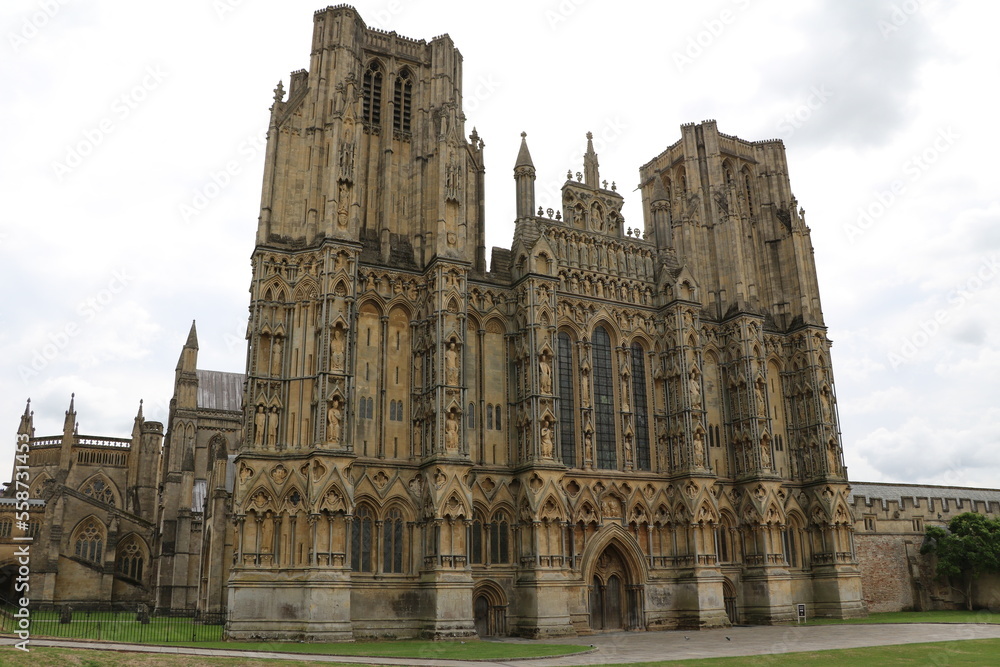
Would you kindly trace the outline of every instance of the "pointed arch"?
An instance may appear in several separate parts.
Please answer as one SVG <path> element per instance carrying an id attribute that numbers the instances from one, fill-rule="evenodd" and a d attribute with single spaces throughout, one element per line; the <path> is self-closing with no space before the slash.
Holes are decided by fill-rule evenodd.
<path id="1" fill-rule="evenodd" d="M 116 549 L 115 564 L 115 571 L 119 575 L 139 582 L 143 581 L 144 572 L 148 570 L 149 549 L 142 537 L 135 533 L 130 533 L 118 542 Z"/>
<path id="2" fill-rule="evenodd" d="M 86 479 L 79 487 L 79 491 L 85 495 L 97 501 L 116 507 L 122 507 L 120 496 L 116 487 L 104 473 L 99 472 Z"/>
<path id="3" fill-rule="evenodd" d="M 107 538 L 107 529 L 104 523 L 94 515 L 89 515 L 80 521 L 75 528 L 70 539 L 74 556 L 83 560 L 99 564 L 103 563 L 104 555 L 104 549 Z"/>
<path id="4" fill-rule="evenodd" d="M 596 467 L 600 469 L 617 469 L 617 451 L 615 417 L 614 387 L 617 383 L 614 375 L 612 353 L 612 339 L 605 325 L 601 323 L 594 327 L 592 338 L 593 368 L 593 384 L 595 413 Z"/>
<path id="5" fill-rule="evenodd" d="M 394 85 L 393 131 L 409 134 L 411 130 L 413 77 L 408 67 L 403 67 L 397 75 Z"/>
<path id="6" fill-rule="evenodd" d="M 378 59 L 372 59 L 366 67 L 362 82 L 362 95 L 363 99 L 362 110 L 362 121 L 371 128 L 377 128 L 381 121 L 382 94 L 383 90 L 384 67 Z"/>

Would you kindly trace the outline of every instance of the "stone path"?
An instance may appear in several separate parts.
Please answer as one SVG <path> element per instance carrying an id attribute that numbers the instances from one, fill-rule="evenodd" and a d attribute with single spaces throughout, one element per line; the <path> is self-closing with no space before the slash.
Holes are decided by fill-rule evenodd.
<path id="1" fill-rule="evenodd" d="M 716 630 L 612 633 L 582 637 L 541 640 L 545 643 L 592 645 L 596 650 L 586 654 L 549 658 L 482 661 L 316 655 L 231 650 L 100 643 L 63 640 L 32 640 L 30 645 L 207 656 L 350 663 L 366 665 L 399 665 L 413 667 L 558 667 L 751 655 L 972 639 L 1000 638 L 1000 625 L 972 624 L 887 624 L 879 625 L 775 626 L 736 627 Z M 533 640 L 507 638 L 495 641 L 503 643 L 529 643 Z M 0 645 L 12 645 L 16 640 L 0 637 Z"/>

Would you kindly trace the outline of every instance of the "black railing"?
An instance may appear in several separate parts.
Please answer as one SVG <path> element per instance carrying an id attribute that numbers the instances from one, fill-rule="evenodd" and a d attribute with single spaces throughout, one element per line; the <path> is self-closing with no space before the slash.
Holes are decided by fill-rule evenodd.
<path id="1" fill-rule="evenodd" d="M 194 609 L 153 610 L 141 603 L 96 603 L 92 601 L 61 601 L 30 609 L 27 629 L 33 639 L 42 637 L 139 643 L 193 643 L 223 641 L 227 612 L 205 612 Z M 0 632 L 9 634 L 24 629 L 15 614 L 19 609 L 6 601 L 0 601 Z"/>

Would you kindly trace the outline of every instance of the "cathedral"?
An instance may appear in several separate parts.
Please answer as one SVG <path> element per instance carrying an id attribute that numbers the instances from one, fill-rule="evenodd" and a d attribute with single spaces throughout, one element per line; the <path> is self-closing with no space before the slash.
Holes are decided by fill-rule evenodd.
<path id="1" fill-rule="evenodd" d="M 462 57 L 447 34 L 427 42 L 367 27 L 354 8 L 340 4 L 315 13 L 309 69 L 292 72 L 287 92 L 279 82 L 272 103 L 251 286 L 246 375 L 199 370 L 195 328 L 181 353 L 167 428 L 138 416 L 132 441 L 87 444 L 69 417 L 61 439 L 31 439 L 32 478 L 48 478 L 31 496 L 46 501 L 39 537 L 48 546 L 52 601 L 61 560 L 103 581 L 94 594 L 147 599 L 157 608 L 227 609 L 229 637 L 336 641 L 372 637 L 559 636 L 596 632 L 790 622 L 802 603 L 810 616 L 852 617 L 866 614 L 838 426 L 833 376 L 808 227 L 793 195 L 782 141 L 749 141 L 721 133 L 713 120 L 681 126 L 680 138 L 639 168 L 642 226 L 622 218 L 623 196 L 602 177 L 589 134 L 577 173 L 567 172 L 560 211 L 535 207 L 535 166 L 525 133 L 512 161 L 516 218 L 511 248 L 485 250 L 484 143 L 462 111 Z M 89 447 L 101 454 L 125 452 L 118 464 L 79 454 Z M 141 554 L 147 570 L 137 572 L 126 554 Z M 32 431 L 27 409 L 21 432 Z"/>

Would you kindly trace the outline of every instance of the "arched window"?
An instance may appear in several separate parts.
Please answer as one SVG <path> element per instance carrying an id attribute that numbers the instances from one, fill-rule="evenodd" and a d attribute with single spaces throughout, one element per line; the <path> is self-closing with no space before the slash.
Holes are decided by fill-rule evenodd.
<path id="1" fill-rule="evenodd" d="M 351 539 L 351 568 L 357 572 L 372 572 L 373 514 L 369 507 L 361 504 L 357 509 L 353 521 Z"/>
<path id="2" fill-rule="evenodd" d="M 136 536 L 132 535 L 119 543 L 116 555 L 116 571 L 122 575 L 138 581 L 142 580 L 144 565 L 144 552 L 141 544 Z"/>
<path id="3" fill-rule="evenodd" d="M 475 408 L 475 404 L 470 402 L 468 406 L 467 417 L 467 429 L 475 429 L 476 425 Z"/>
<path id="4" fill-rule="evenodd" d="M 495 426 L 496 430 L 501 430 L 502 426 L 501 421 L 501 407 L 499 404 L 495 406 Z"/>
<path id="5" fill-rule="evenodd" d="M 597 467 L 601 469 L 615 469 L 617 465 L 614 416 L 613 376 L 610 343 L 610 337 L 603 326 L 599 326 L 594 330 L 593 343 L 593 357 L 595 416 L 596 427 Z"/>
<path id="6" fill-rule="evenodd" d="M 372 397 L 368 397 L 366 405 L 366 416 L 369 420 L 373 418 L 373 409 L 374 403 Z"/>
<path id="7" fill-rule="evenodd" d="M 471 530 L 470 549 L 470 562 L 473 564 L 483 564 L 483 543 L 484 535 L 483 528 L 485 521 L 481 510 L 476 510 L 474 514 Z"/>
<path id="8" fill-rule="evenodd" d="M 493 416 L 493 405 L 488 403 L 486 410 L 486 417 L 487 421 L 486 426 L 487 429 L 493 429 L 493 425 L 494 421 Z"/>
<path id="9" fill-rule="evenodd" d="M 398 132 L 409 133 L 411 125 L 412 83 L 411 76 L 409 70 L 403 69 L 396 78 L 394 90 L 394 116 L 393 120 L 394 130 Z"/>
<path id="10" fill-rule="evenodd" d="M 79 558 L 97 563 L 102 562 L 104 542 L 104 526 L 94 518 L 89 518 L 78 527 L 74 539 L 74 555 Z"/>
<path id="11" fill-rule="evenodd" d="M 373 128 L 378 128 L 380 120 L 383 74 L 378 62 L 372 61 L 365 72 L 363 80 L 363 120 L 365 124 Z"/>
<path id="12" fill-rule="evenodd" d="M 743 171 L 743 177 L 748 209 L 751 214 L 754 212 L 754 201 L 752 191 L 752 185 L 750 173 L 745 168 Z"/>
<path id="13" fill-rule="evenodd" d="M 572 355 L 572 341 L 567 333 L 563 332 L 557 337 L 558 345 L 557 357 L 558 363 L 558 385 L 560 405 L 559 410 L 561 455 L 562 461 L 566 466 L 575 466 L 575 428 L 574 379 Z"/>
<path id="14" fill-rule="evenodd" d="M 382 527 L 383 557 L 382 568 L 385 573 L 403 573 L 403 555 L 404 525 L 401 511 L 397 508 L 393 508 L 387 514 Z"/>
<path id="15" fill-rule="evenodd" d="M 635 464 L 637 469 L 644 470 L 650 470 L 649 418 L 646 383 L 645 360 L 645 353 L 641 343 L 634 342 L 631 349 L 632 353 L 633 408 L 635 419 Z"/>
<path id="16" fill-rule="evenodd" d="M 114 493 L 106 482 L 102 479 L 98 478 L 93 480 L 83 488 L 83 493 L 101 502 L 114 506 L 115 502 Z"/>
<path id="17" fill-rule="evenodd" d="M 509 563 L 509 535 L 510 531 L 509 522 L 506 512 L 500 511 L 493 516 L 493 520 L 490 526 L 490 563 L 499 564 Z"/>

